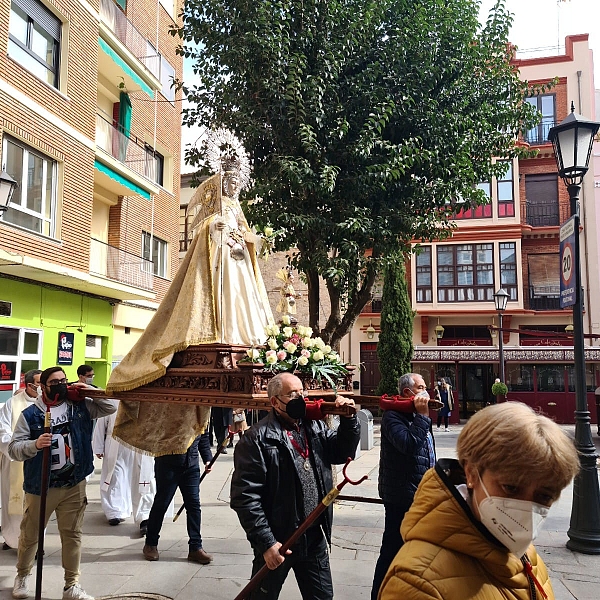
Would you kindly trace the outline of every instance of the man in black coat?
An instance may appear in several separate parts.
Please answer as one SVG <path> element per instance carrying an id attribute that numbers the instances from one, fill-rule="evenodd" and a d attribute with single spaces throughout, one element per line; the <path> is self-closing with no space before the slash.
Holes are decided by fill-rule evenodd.
<path id="1" fill-rule="evenodd" d="M 414 399 L 415 413 L 406 413 L 390 410 L 384 412 L 381 425 L 381 443 L 379 473 L 379 494 L 383 501 L 385 512 L 385 522 L 380 555 L 375 568 L 371 599 L 376 600 L 380 586 L 392 561 L 403 543 L 400 533 L 400 525 L 405 514 L 411 506 L 417 488 L 425 472 L 435 465 L 435 451 L 429 415 L 429 398 L 423 378 L 419 374 L 409 373 L 399 378 L 398 389 L 401 396 Z"/>
<path id="2" fill-rule="evenodd" d="M 293 568 L 303 600 L 329 600 L 334 598 L 327 545 L 331 543 L 332 513 L 331 505 L 284 557 L 279 552 L 280 548 L 333 486 L 331 464 L 340 464 L 355 453 L 360 437 L 360 429 L 356 417 L 341 417 L 337 432 L 328 429 L 323 421 L 315 421 L 302 418 L 306 408 L 301 380 L 290 373 L 281 373 L 270 380 L 267 391 L 273 408 L 269 414 L 247 431 L 237 444 L 234 453 L 234 470 L 231 487 L 231 507 L 236 511 L 254 551 L 252 576 L 266 564 L 270 570 L 267 576 L 250 596 L 252 600 L 276 600 L 289 571 Z M 353 404 L 353 400 L 337 397 L 336 404 Z"/>

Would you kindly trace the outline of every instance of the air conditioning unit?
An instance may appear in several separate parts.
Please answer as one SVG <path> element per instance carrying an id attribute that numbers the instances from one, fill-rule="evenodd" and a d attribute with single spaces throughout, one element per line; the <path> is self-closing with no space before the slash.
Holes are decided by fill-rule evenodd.
<path id="1" fill-rule="evenodd" d="M 85 358 L 98 359 L 102 358 L 102 337 L 90 335 L 86 335 L 86 341 Z"/>

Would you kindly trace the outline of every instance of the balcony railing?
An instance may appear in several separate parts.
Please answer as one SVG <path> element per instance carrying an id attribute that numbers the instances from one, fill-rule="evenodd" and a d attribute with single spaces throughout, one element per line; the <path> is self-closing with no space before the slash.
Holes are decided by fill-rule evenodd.
<path id="1" fill-rule="evenodd" d="M 526 220 L 528 224 L 534 227 L 557 226 L 560 224 L 559 215 L 559 209 L 558 202 L 550 204 L 540 204 L 527 202 L 526 207 Z"/>
<path id="2" fill-rule="evenodd" d="M 152 262 L 134 254 L 127 252 L 96 239 L 92 238 L 90 252 L 90 273 L 102 276 L 115 281 L 147 290 L 153 290 L 154 278 Z"/>
<path id="3" fill-rule="evenodd" d="M 96 118 L 96 146 L 100 148 L 124 164 L 129 168 L 138 174 L 144 176 L 152 181 L 156 181 L 156 163 L 153 153 L 144 146 L 136 137 L 125 135 L 118 127 L 114 125 L 114 121 L 107 115 L 103 113 L 97 113 Z"/>
<path id="4" fill-rule="evenodd" d="M 529 309 L 532 310 L 560 310 L 560 287 L 555 285 L 543 286 L 530 286 Z"/>
<path id="5" fill-rule="evenodd" d="M 132 53 L 143 65 L 149 73 L 153 75 L 156 79 L 160 79 L 160 55 L 155 53 L 149 54 L 153 49 L 151 49 L 145 37 L 141 34 L 112 0 L 100 0 L 100 15 L 101 19 L 111 30 L 114 34 Z"/>
<path id="6" fill-rule="evenodd" d="M 540 124 L 534 128 L 525 132 L 523 136 L 525 141 L 532 145 L 537 145 L 549 143 L 548 134 L 551 128 L 555 126 L 556 122 L 545 122 Z"/>

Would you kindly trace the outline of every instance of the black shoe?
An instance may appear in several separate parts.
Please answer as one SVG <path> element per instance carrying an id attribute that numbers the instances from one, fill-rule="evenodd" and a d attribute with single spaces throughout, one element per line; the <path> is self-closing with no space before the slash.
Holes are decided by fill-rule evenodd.
<path id="1" fill-rule="evenodd" d="M 233 448 L 233 443 L 234 442 L 230 441 L 227 447 L 228 448 Z"/>
<path id="2" fill-rule="evenodd" d="M 4 541 L 2 548 L 2 550 L 8 550 L 13 549 L 5 542 Z"/>
<path id="3" fill-rule="evenodd" d="M 125 519 L 115 518 L 113 518 L 108 520 L 108 524 L 112 526 L 116 526 L 125 521 Z"/>
<path id="4" fill-rule="evenodd" d="M 146 536 L 147 532 L 147 528 L 148 520 L 146 519 L 141 522 L 139 527 L 140 529 L 140 534 L 142 537 Z"/>
<path id="5" fill-rule="evenodd" d="M 221 454 L 228 454 L 227 450 L 228 449 L 224 448 L 221 450 Z"/>

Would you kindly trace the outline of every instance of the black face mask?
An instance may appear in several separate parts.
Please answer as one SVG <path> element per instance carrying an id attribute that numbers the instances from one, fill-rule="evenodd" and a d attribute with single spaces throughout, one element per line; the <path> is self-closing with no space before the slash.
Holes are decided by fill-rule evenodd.
<path id="1" fill-rule="evenodd" d="M 285 411 L 289 417 L 295 420 L 303 418 L 306 416 L 306 402 L 305 398 L 301 396 L 297 396 L 289 401 L 285 406 Z"/>
<path id="2" fill-rule="evenodd" d="M 59 383 L 48 386 L 50 391 L 49 396 L 49 400 L 52 402 L 61 402 L 67 400 L 67 395 L 68 391 L 66 383 Z"/>

